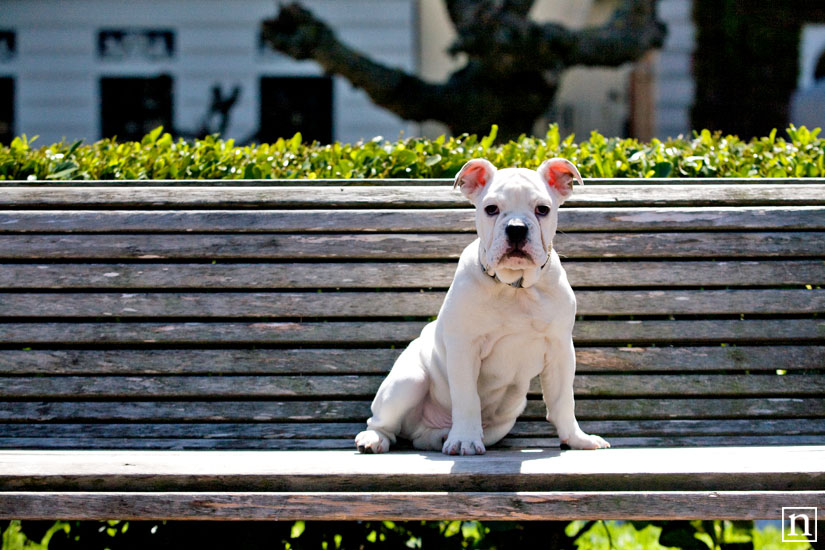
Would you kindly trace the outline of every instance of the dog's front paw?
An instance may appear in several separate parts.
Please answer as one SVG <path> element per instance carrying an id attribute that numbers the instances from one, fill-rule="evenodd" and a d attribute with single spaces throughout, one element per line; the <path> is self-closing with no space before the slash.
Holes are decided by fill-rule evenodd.
<path id="1" fill-rule="evenodd" d="M 583 432 L 580 432 L 561 442 L 562 444 L 567 445 L 573 449 L 584 449 L 588 450 L 610 448 L 610 444 L 600 436 L 587 434 Z"/>
<path id="2" fill-rule="evenodd" d="M 385 453 L 389 451 L 390 445 L 390 440 L 382 434 L 374 430 L 367 430 L 361 432 L 356 436 L 355 441 L 356 446 L 359 452 L 368 454 L 375 453 Z"/>
<path id="3" fill-rule="evenodd" d="M 443 453 L 449 455 L 478 455 L 485 454 L 486 450 L 480 435 L 477 437 L 467 434 L 456 433 L 455 430 L 451 430 L 442 448 Z"/>

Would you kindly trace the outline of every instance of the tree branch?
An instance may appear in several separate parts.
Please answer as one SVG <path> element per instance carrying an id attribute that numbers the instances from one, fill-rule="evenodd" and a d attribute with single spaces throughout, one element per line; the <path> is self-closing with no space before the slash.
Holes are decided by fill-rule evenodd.
<path id="1" fill-rule="evenodd" d="M 451 49 L 452 53 L 465 52 L 471 57 L 490 60 L 491 70 L 556 70 L 575 65 L 601 65 L 614 66 L 637 59 L 647 50 L 662 46 L 666 32 L 665 26 L 656 19 L 654 0 L 624 0 L 608 23 L 599 27 L 574 32 L 556 23 L 539 24 L 512 13 L 492 12 L 477 13 L 472 25 L 468 25 L 459 29 L 459 37 Z"/>
<path id="2" fill-rule="evenodd" d="M 443 86 L 432 84 L 398 69 L 389 68 L 370 59 L 339 41 L 333 31 L 323 22 L 315 18 L 313 14 L 295 2 L 282 8 L 276 18 L 263 21 L 263 38 L 276 49 L 296 59 L 313 59 L 328 73 L 342 75 L 355 86 L 364 90 L 375 103 L 394 112 L 404 119 L 420 121 L 439 117 L 444 109 Z"/>
<path id="3" fill-rule="evenodd" d="M 565 57 L 565 64 L 570 65 L 595 65 L 616 66 L 637 59 L 648 50 L 662 47 L 667 30 L 664 24 L 657 20 L 655 12 L 655 3 L 651 0 L 625 0 L 608 23 L 602 27 L 573 32 L 571 46 Z"/>

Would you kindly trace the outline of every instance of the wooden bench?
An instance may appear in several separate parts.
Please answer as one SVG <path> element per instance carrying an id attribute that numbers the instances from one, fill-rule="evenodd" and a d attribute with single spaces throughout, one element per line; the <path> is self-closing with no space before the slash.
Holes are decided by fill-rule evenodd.
<path id="1" fill-rule="evenodd" d="M 780 518 L 781 506 L 825 507 L 825 289 L 825 180 L 588 181 L 561 210 L 556 246 L 578 298 L 576 410 L 584 429 L 607 437 L 615 448 L 596 452 L 560 450 L 534 384 L 526 411 L 509 437 L 483 457 L 454 457 L 403 450 L 380 456 L 358 455 L 351 439 L 364 425 L 375 390 L 401 350 L 437 312 L 462 248 L 474 238 L 473 209 L 446 181 L 163 183 L 84 182 L 80 186 L 0 187 L 0 519 L 371 519 Z"/>

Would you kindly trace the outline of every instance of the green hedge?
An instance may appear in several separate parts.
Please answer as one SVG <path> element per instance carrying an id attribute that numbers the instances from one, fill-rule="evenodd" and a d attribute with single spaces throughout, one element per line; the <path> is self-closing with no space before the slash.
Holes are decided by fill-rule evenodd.
<path id="1" fill-rule="evenodd" d="M 300 134 L 272 143 L 236 147 L 233 141 L 212 136 L 194 142 L 178 141 L 158 127 L 139 142 L 120 143 L 109 138 L 90 145 L 63 142 L 35 148 L 35 138 L 17 137 L 7 146 L 0 146 L 0 180 L 87 180 L 204 179 L 379 178 L 451 178 L 470 157 L 486 157 L 499 167 L 513 166 L 536 167 L 541 161 L 554 156 L 562 156 L 575 162 L 584 177 L 825 177 L 825 141 L 818 136 L 819 130 L 791 127 L 787 130 L 788 138 L 778 137 L 775 129 L 769 136 L 745 142 L 737 138 L 703 130 L 692 137 L 642 143 L 634 139 L 607 138 L 595 132 L 585 141 L 576 144 L 573 135 L 562 141 L 557 126 L 552 125 L 544 138 L 525 137 L 506 143 L 495 143 L 497 127 L 480 140 L 475 135 L 435 139 L 411 138 L 390 142 L 379 138 L 354 144 L 304 144 Z"/>

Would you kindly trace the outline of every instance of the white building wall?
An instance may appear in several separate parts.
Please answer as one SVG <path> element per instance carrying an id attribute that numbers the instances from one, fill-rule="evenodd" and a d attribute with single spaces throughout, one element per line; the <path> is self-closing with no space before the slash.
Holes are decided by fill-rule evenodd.
<path id="1" fill-rule="evenodd" d="M 696 29 L 692 19 L 692 0 L 659 0 L 657 7 L 660 20 L 667 24 L 668 30 L 664 46 L 659 53 L 655 71 L 657 92 L 656 103 L 656 136 L 663 139 L 680 135 L 690 136 L 691 129 L 691 111 L 695 98 L 695 83 L 692 71 L 692 57 L 695 46 Z"/>
<path id="2" fill-rule="evenodd" d="M 243 138 L 258 129 L 260 76 L 319 76 L 322 72 L 315 62 L 298 62 L 277 53 L 261 54 L 258 48 L 260 21 L 275 15 L 275 2 L 267 0 L 0 0 L 0 27 L 14 29 L 17 39 L 17 55 L 0 66 L 0 75 L 14 75 L 16 83 L 15 134 L 41 135 L 41 144 L 64 138 L 93 140 L 100 137 L 100 78 L 106 76 L 155 76 L 165 73 L 174 77 L 174 118 L 176 127 L 193 131 L 208 108 L 211 87 L 219 83 L 227 93 L 235 84 L 243 87 L 240 99 L 233 111 L 226 137 Z M 410 71 L 417 70 L 415 0 L 303 0 L 303 4 L 330 25 L 347 44 L 384 63 Z M 381 135 L 391 139 L 402 133 L 415 134 L 417 127 L 372 104 L 363 92 L 355 89 L 340 77 L 335 77 L 333 97 L 334 139 L 349 142 Z M 133 59 L 118 61 L 97 58 L 97 34 L 103 28 L 168 28 L 175 31 L 176 50 L 173 59 L 160 61 Z"/>

